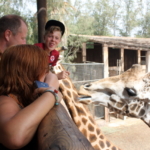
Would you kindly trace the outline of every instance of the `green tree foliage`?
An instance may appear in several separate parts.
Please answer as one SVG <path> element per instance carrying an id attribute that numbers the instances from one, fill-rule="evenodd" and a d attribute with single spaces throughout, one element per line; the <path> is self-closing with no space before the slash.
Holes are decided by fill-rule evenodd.
<path id="1" fill-rule="evenodd" d="M 87 39 L 82 37 L 80 37 L 77 35 L 78 36 L 74 35 L 70 35 L 68 38 L 68 49 L 64 51 L 64 58 L 63 62 L 64 62 L 68 63 L 73 61 L 76 57 L 77 56 L 76 54 L 80 49 L 81 51 L 82 44 L 87 41 Z"/>
<path id="2" fill-rule="evenodd" d="M 145 8 L 141 10 L 141 18 L 138 19 L 138 27 L 136 35 L 138 37 L 142 37 L 149 38 L 150 36 L 150 0 L 146 0 L 145 3 L 141 3 L 141 7 Z"/>
<path id="3" fill-rule="evenodd" d="M 71 15 L 69 21 L 68 19 L 69 30 L 71 34 L 75 34 L 79 35 L 77 34 L 88 35 L 93 35 L 94 31 L 92 26 L 93 24 L 94 19 L 92 15 L 90 15 L 90 9 L 86 8 L 85 10 L 83 6 L 87 5 L 86 4 L 81 2 L 80 0 L 76 0 L 73 5 L 74 9 L 75 7 L 75 11 L 73 11 Z M 88 3 L 90 3 L 89 0 Z"/>
<path id="4" fill-rule="evenodd" d="M 123 1 L 123 5 L 122 8 L 123 6 L 121 20 L 122 21 L 121 24 L 122 27 L 118 30 L 120 30 L 120 35 L 123 36 L 131 36 L 131 32 L 137 25 L 137 18 L 139 14 L 140 10 L 138 6 L 139 6 L 138 3 L 139 3 L 138 1 L 130 0 L 125 0 Z"/>
<path id="5" fill-rule="evenodd" d="M 24 18 L 26 18 L 26 22 L 28 23 L 28 30 L 27 43 L 29 44 L 33 44 L 38 42 L 38 31 L 37 18 L 36 14 L 32 16 L 30 14 L 30 18 L 29 15 L 27 19 L 26 15 Z"/>
<path id="6" fill-rule="evenodd" d="M 82 42 L 86 40 L 78 37 L 78 35 L 92 35 L 115 36 L 132 36 L 134 35 L 138 37 L 150 37 L 150 0 L 90 0 L 82 1 L 80 0 L 47 0 L 47 20 L 52 19 L 56 19 L 61 21 L 65 24 L 66 30 L 65 34 L 63 37 L 61 46 L 65 46 L 69 48 L 65 53 L 65 61 L 71 61 L 75 55 L 77 51 L 81 48 Z M 36 43 L 38 41 L 37 18 L 36 10 L 34 13 L 32 7 L 36 8 L 36 0 L 29 0 L 31 1 L 23 0 L 0 0 L 0 17 L 7 14 L 16 14 L 20 15 L 25 18 L 28 24 L 28 28 L 29 30 L 27 39 L 27 43 L 32 44 Z M 70 34 L 76 34 L 77 37 L 71 38 Z M 73 46 L 75 47 L 73 50 Z"/>
<path id="7" fill-rule="evenodd" d="M 119 1 L 115 0 L 112 0 L 110 3 L 110 9 L 111 11 L 110 16 L 111 20 L 109 24 L 110 24 L 110 29 L 112 29 L 112 33 L 115 37 L 116 36 L 119 29 L 119 22 L 121 15 L 121 9 L 120 0 Z"/>
<path id="8" fill-rule="evenodd" d="M 93 27 L 94 29 L 94 34 L 97 35 L 110 35 L 109 26 L 111 23 L 111 9 L 110 5 L 109 0 L 100 0 L 102 1 L 97 1 L 95 4 L 95 9 L 93 11 L 93 16 L 95 20 L 94 21 Z"/>

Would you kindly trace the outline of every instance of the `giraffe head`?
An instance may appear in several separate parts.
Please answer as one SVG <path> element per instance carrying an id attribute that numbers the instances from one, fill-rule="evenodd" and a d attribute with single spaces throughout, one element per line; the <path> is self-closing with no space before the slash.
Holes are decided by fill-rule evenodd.
<path id="1" fill-rule="evenodd" d="M 109 108 L 113 108 L 116 110 L 120 110 L 118 111 L 123 113 L 121 114 L 127 114 L 127 113 L 135 117 L 143 119 L 143 120 L 149 124 L 150 124 L 149 122 L 150 118 L 149 119 L 148 113 L 150 101 L 150 77 L 149 73 L 145 75 L 145 72 L 140 65 L 133 65 L 131 68 L 122 74 L 117 76 L 102 79 L 98 81 L 91 83 L 83 85 L 80 88 L 79 93 L 83 95 L 91 95 L 92 99 L 92 103 L 96 103 L 102 105 L 103 105 Z"/>

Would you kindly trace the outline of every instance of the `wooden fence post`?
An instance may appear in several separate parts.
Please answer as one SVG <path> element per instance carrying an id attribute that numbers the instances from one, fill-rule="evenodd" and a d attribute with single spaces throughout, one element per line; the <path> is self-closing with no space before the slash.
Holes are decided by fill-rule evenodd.
<path id="1" fill-rule="evenodd" d="M 52 150 L 56 149 L 67 150 L 94 150 L 90 143 L 85 137 L 79 130 L 72 120 L 69 116 L 62 104 L 61 103 L 57 106 L 53 107 L 50 111 L 45 117 L 39 126 L 37 134 L 38 140 L 38 150 L 47 150 L 51 149 Z"/>

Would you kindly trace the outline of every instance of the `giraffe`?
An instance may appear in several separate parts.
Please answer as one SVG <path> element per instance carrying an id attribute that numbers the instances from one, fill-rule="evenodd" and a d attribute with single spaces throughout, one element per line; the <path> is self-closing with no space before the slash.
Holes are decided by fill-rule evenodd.
<path id="1" fill-rule="evenodd" d="M 92 101 L 88 102 L 83 101 L 81 102 L 88 103 L 96 103 L 102 105 L 111 109 L 117 113 L 142 119 L 149 127 L 150 125 L 150 77 L 150 73 L 145 74 L 145 70 L 143 70 L 141 65 L 135 64 L 128 70 L 122 74 L 121 75 L 105 78 L 95 82 L 83 85 L 80 88 L 79 93 L 85 95 L 89 95 L 92 97 Z"/>
<path id="2" fill-rule="evenodd" d="M 60 80 L 60 91 L 61 91 L 63 96 L 63 100 L 64 100 L 70 115 L 74 122 L 82 133 L 89 141 L 94 148 L 96 150 L 120 150 L 120 149 L 111 143 L 104 135 L 94 120 L 93 116 L 92 115 L 89 111 L 86 106 L 78 101 L 78 94 L 76 89 L 71 81 L 69 77 L 65 78 L 67 79 Z M 54 68 L 55 73 L 57 73 L 63 70 L 64 70 L 63 66 L 57 63 L 57 67 L 56 65 Z"/>

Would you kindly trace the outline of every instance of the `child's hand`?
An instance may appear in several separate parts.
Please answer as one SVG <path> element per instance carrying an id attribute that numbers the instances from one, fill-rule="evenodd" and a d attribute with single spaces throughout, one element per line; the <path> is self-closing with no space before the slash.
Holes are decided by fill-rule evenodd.
<path id="1" fill-rule="evenodd" d="M 49 72 L 46 76 L 44 82 L 48 83 L 50 87 L 53 87 L 58 90 L 59 88 L 59 83 L 57 75 L 52 73 L 53 72 Z"/>
<path id="2" fill-rule="evenodd" d="M 65 79 L 67 77 L 69 77 L 67 76 L 71 74 L 67 71 L 63 71 L 57 74 L 58 80 L 63 79 Z"/>

